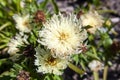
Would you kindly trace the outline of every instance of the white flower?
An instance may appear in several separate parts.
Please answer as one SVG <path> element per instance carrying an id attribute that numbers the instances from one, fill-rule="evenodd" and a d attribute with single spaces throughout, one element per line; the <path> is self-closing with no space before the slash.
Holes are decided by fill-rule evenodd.
<path id="1" fill-rule="evenodd" d="M 94 61 L 90 62 L 88 66 L 89 66 L 89 68 L 93 71 L 97 71 L 103 69 L 103 65 L 104 67 L 103 63 L 99 62 L 101 61 L 93 60 Z"/>
<path id="2" fill-rule="evenodd" d="M 53 74 L 60 75 L 62 74 L 64 69 L 67 67 L 68 61 L 69 60 L 57 58 L 53 58 L 50 53 L 50 52 L 45 51 L 39 47 L 38 47 L 34 50 L 36 50 L 36 56 L 35 54 L 36 60 L 35 61 L 35 65 L 38 66 L 37 72 L 42 72 L 44 74 L 49 73 Z"/>
<path id="3" fill-rule="evenodd" d="M 98 28 L 102 26 L 103 22 L 104 22 L 102 16 L 100 15 L 95 11 L 93 12 L 94 11 L 89 11 L 89 12 L 81 15 L 80 18 L 82 22 L 83 26 L 88 26 L 88 25 L 92 27 L 87 30 L 91 33 L 95 33 L 95 32 Z"/>
<path id="4" fill-rule="evenodd" d="M 54 53 L 51 54 L 55 57 L 58 57 L 63 58 L 71 55 L 76 53 L 76 50 L 82 45 L 83 41 L 87 38 L 87 34 L 85 30 L 83 30 L 80 24 L 80 21 L 74 16 L 76 15 L 71 14 L 65 17 L 61 14 L 57 15 L 53 15 L 53 17 L 45 23 L 43 24 L 44 26 L 42 30 L 40 31 L 39 32 L 39 37 L 42 38 L 38 40 L 41 44 L 47 46 L 48 49 L 52 49 L 50 50 Z"/>
<path id="5" fill-rule="evenodd" d="M 18 46 L 21 46 L 25 44 L 29 44 L 27 41 L 28 36 L 27 36 L 23 34 L 16 34 L 16 36 L 10 40 L 10 42 L 8 44 L 8 52 L 11 56 L 12 55 L 16 53 L 20 51 L 19 50 Z M 24 36 L 23 37 L 23 35 L 24 35 Z"/>
<path id="6" fill-rule="evenodd" d="M 29 15 L 23 16 L 21 16 L 17 14 L 16 13 L 13 17 L 13 18 L 16 22 L 16 27 L 19 31 L 24 32 L 30 32 L 31 30 L 31 28 L 29 24 Z"/>

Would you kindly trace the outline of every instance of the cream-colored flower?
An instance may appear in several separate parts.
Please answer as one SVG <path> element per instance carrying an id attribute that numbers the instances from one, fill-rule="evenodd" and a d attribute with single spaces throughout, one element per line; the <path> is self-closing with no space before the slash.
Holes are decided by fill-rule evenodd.
<path id="1" fill-rule="evenodd" d="M 88 25 L 92 27 L 87 30 L 91 33 L 95 33 L 95 32 L 98 28 L 102 26 L 103 22 L 104 22 L 102 16 L 100 15 L 95 11 L 89 11 L 89 12 L 81 15 L 80 18 L 82 22 L 83 26 L 88 26 Z"/>
<path id="2" fill-rule="evenodd" d="M 24 32 L 30 32 L 31 30 L 31 28 L 29 22 L 29 15 L 23 16 L 21 16 L 17 14 L 16 13 L 13 17 L 13 18 L 16 22 L 16 27 L 19 31 Z"/>
<path id="3" fill-rule="evenodd" d="M 77 19 L 76 19 L 75 15 L 71 14 L 65 17 L 61 14 L 57 15 L 53 15 L 53 17 L 44 24 L 43 24 L 44 26 L 42 30 L 40 32 L 39 30 L 39 35 L 40 39 L 38 41 L 43 45 L 47 46 L 47 48 L 51 50 L 53 56 L 56 57 L 64 58 L 73 54 L 76 54 L 76 50 L 78 50 L 78 49 L 83 43 L 83 42 L 87 37 L 87 32 L 84 30 L 82 28 L 80 24 L 80 21 Z"/>
<path id="4" fill-rule="evenodd" d="M 23 34 L 16 34 L 16 36 L 10 40 L 10 42 L 8 44 L 8 52 L 10 55 L 14 55 L 15 53 L 19 52 L 19 50 L 18 46 L 21 46 L 25 44 L 29 44 L 27 40 L 28 36 L 27 36 Z"/>
<path id="5" fill-rule="evenodd" d="M 93 61 L 89 63 L 88 67 L 93 71 L 97 71 L 103 69 L 104 66 L 103 63 L 99 62 L 101 61 L 94 60 Z"/>
<path id="6" fill-rule="evenodd" d="M 50 52 L 44 50 L 39 47 L 38 47 L 34 50 L 36 50 L 36 56 L 35 54 L 36 60 L 35 61 L 35 65 L 38 66 L 37 72 L 42 72 L 44 74 L 49 73 L 53 74 L 60 75 L 62 74 L 64 69 L 67 67 L 68 61 L 67 59 L 53 58 L 50 53 Z"/>

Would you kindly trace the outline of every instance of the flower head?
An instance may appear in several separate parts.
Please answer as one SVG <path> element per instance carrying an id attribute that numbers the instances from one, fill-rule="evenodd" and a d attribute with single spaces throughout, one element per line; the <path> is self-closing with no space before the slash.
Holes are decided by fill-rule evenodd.
<path id="1" fill-rule="evenodd" d="M 65 17 L 61 14 L 57 15 L 53 15 L 53 16 L 50 20 L 46 21 L 47 22 L 43 24 L 44 26 L 42 30 L 40 31 L 39 32 L 39 37 L 42 39 L 39 39 L 39 42 L 43 45 L 48 46 L 46 47 L 52 51 L 52 55 L 55 57 L 56 57 L 64 58 L 65 57 L 73 54 L 77 52 L 75 51 L 80 47 L 83 42 L 87 37 L 87 34 L 85 30 L 83 30 L 78 19 L 77 19 L 75 15 L 71 14 Z"/>
<path id="2" fill-rule="evenodd" d="M 30 32 L 31 30 L 31 28 L 29 24 L 29 15 L 24 16 L 20 16 L 16 14 L 13 16 L 13 18 L 16 22 L 16 27 L 19 31 L 24 32 Z"/>
<path id="3" fill-rule="evenodd" d="M 10 42 L 8 44 L 8 53 L 12 55 L 18 52 L 19 52 L 19 50 L 18 46 L 21 46 L 25 44 L 29 44 L 27 41 L 28 36 L 24 35 L 23 37 L 23 34 L 16 34 L 16 36 L 10 40 Z"/>
<path id="4" fill-rule="evenodd" d="M 94 60 L 93 61 L 88 64 L 90 65 L 88 65 L 91 70 L 93 71 L 97 71 L 103 69 L 103 65 L 104 66 L 100 61 Z"/>
<path id="5" fill-rule="evenodd" d="M 96 29 L 102 26 L 103 22 L 104 22 L 101 15 L 99 15 L 96 11 L 92 12 L 94 11 L 89 11 L 89 12 L 81 15 L 80 18 L 82 22 L 83 26 L 88 26 L 88 25 L 92 27 L 87 30 L 91 33 L 95 33 Z"/>
<path id="6" fill-rule="evenodd" d="M 55 75 L 60 75 L 64 72 L 61 71 L 63 70 L 67 67 L 68 61 L 69 60 L 57 58 L 53 58 L 49 52 L 45 51 L 39 47 L 37 47 L 36 49 L 36 53 L 35 57 L 36 55 L 35 65 L 38 66 L 38 70 L 36 71 L 40 72 L 44 73 L 42 74 L 48 73 L 57 74 Z"/>

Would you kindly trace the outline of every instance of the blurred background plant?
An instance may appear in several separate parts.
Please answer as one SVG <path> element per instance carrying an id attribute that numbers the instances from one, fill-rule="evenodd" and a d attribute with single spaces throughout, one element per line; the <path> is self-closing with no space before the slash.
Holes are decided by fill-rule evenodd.
<path id="1" fill-rule="evenodd" d="M 81 80 L 79 79 L 86 80 L 84 79 L 91 80 L 97 80 L 101 79 L 106 80 L 118 80 L 120 79 L 120 77 L 114 78 L 114 75 L 113 75 L 112 79 L 109 78 L 111 74 L 108 74 L 113 66 L 117 66 L 113 69 L 118 68 L 118 70 L 120 70 L 119 63 L 120 62 L 116 62 L 116 60 L 120 60 L 120 27 L 119 29 L 120 23 L 117 28 L 116 26 L 115 28 L 116 24 L 120 22 L 120 16 L 118 12 L 110 9 L 107 6 L 103 5 L 104 1 L 100 0 L 84 0 L 86 1 L 78 0 L 64 0 L 66 1 L 58 0 L 37 0 L 39 1 L 33 0 L 0 0 L 0 80 L 52 80 Z M 57 14 L 60 12 L 67 13 L 73 12 L 80 17 L 83 14 L 88 12 L 90 10 L 96 11 L 100 14 L 104 16 L 104 22 L 103 26 L 99 29 L 93 34 L 92 34 L 88 32 L 88 40 L 87 38 L 86 43 L 82 48 L 83 52 L 82 53 L 77 55 L 73 55 L 73 59 L 72 64 L 70 63 L 68 68 L 65 70 L 63 75 L 61 76 L 50 74 L 45 74 L 37 73 L 36 70 L 36 66 L 34 66 L 34 61 L 35 57 L 33 56 L 35 53 L 34 47 L 35 49 L 38 45 L 37 41 L 38 37 L 38 30 L 43 26 L 41 22 L 44 22 L 46 19 L 51 17 L 54 13 Z M 25 35 L 28 35 L 28 44 L 25 46 L 20 46 L 20 50 L 22 54 L 19 54 L 12 56 L 7 52 L 8 50 L 8 44 L 13 37 L 19 32 L 15 27 L 15 22 L 13 19 L 13 15 L 15 14 L 19 14 L 26 15 L 28 12 L 30 15 L 30 25 L 32 26 L 32 30 L 31 33 L 25 33 Z M 117 73 L 117 70 L 115 74 L 120 75 Z M 39 14 L 41 15 L 42 13 L 42 18 Z"/>

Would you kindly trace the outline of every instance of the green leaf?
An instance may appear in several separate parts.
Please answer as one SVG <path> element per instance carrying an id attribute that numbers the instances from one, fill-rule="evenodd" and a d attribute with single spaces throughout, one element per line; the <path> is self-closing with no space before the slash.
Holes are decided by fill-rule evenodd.
<path id="1" fill-rule="evenodd" d="M 94 5 L 99 6 L 100 2 L 100 0 L 92 0 Z"/>
<path id="2" fill-rule="evenodd" d="M 85 61 L 81 60 L 80 64 L 84 70 L 85 72 L 86 69 L 86 65 L 85 67 L 84 62 Z"/>
<path id="3" fill-rule="evenodd" d="M 11 80 L 11 77 L 9 76 L 0 76 L 0 80 Z"/>
<path id="4" fill-rule="evenodd" d="M 88 37 L 89 41 L 93 41 L 94 40 L 94 36 L 93 35 L 89 35 Z"/>
<path id="5" fill-rule="evenodd" d="M 6 47 L 8 45 L 6 44 L 2 44 L 4 45 L 0 45 L 0 49 L 2 49 Z"/>
<path id="6" fill-rule="evenodd" d="M 55 80 L 61 80 L 61 77 L 57 75 L 54 75 L 53 78 Z"/>
<path id="7" fill-rule="evenodd" d="M 35 45 L 36 45 L 37 37 L 37 33 L 33 30 L 29 38 L 30 43 L 31 43 Z"/>
<path id="8" fill-rule="evenodd" d="M 49 76 L 47 76 L 49 75 L 45 76 L 44 80 L 51 80 Z"/>
<path id="9" fill-rule="evenodd" d="M 87 52 L 86 54 L 87 56 L 97 60 L 99 60 L 99 57 L 95 56 L 97 55 L 90 53 L 92 52 Z"/>
<path id="10" fill-rule="evenodd" d="M 74 55 L 73 58 L 74 62 L 75 60 L 76 66 L 79 62 L 79 55 Z"/>
<path id="11" fill-rule="evenodd" d="M 80 69 L 71 63 L 69 63 L 68 66 L 69 68 L 78 73 L 81 75 L 82 75 L 86 72 L 84 71 L 81 69 Z"/>
<path id="12" fill-rule="evenodd" d="M 8 60 L 6 59 L 0 59 L 0 66 Z"/>
<path id="13" fill-rule="evenodd" d="M 13 66 L 14 69 L 18 71 L 22 70 L 24 68 L 18 64 L 15 63 Z"/>
<path id="14" fill-rule="evenodd" d="M 54 8 L 54 11 L 57 15 L 59 11 L 59 9 L 56 2 L 54 1 L 56 0 L 50 0 Z"/>
<path id="15" fill-rule="evenodd" d="M 16 73 L 15 75 L 14 72 L 10 71 L 7 71 L 3 72 L 0 76 L 1 77 L 5 76 L 16 77 Z"/>
<path id="16" fill-rule="evenodd" d="M 44 10 L 45 9 L 47 4 L 49 1 L 50 0 L 43 0 L 45 1 L 41 3 L 39 7 L 39 8 Z"/>

